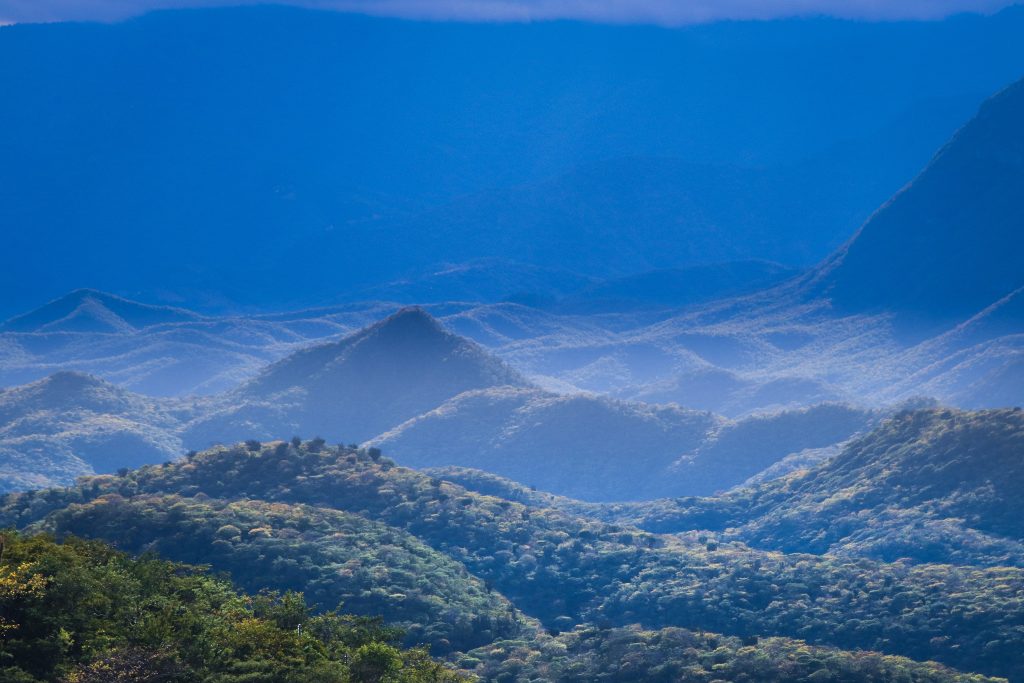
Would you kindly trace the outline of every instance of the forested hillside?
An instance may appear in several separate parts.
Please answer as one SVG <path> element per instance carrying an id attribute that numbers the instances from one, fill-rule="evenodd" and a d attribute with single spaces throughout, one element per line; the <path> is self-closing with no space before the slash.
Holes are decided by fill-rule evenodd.
<path id="1" fill-rule="evenodd" d="M 506 681 L 553 681 L 560 683 L 587 681 L 606 683 L 642 680 L 681 683 L 700 683 L 706 681 L 756 681 L 760 683 L 781 683 L 795 681 L 842 681 L 846 683 L 889 681 L 980 683 L 991 679 L 977 675 L 963 675 L 932 662 L 921 663 L 903 658 L 864 652 L 852 652 L 813 646 L 786 638 L 738 638 L 671 627 L 655 630 L 646 630 L 635 626 L 623 628 L 600 628 L 587 625 L 536 643 L 503 642 L 471 652 L 465 661 L 479 661 L 475 669 L 485 680 Z"/>
<path id="2" fill-rule="evenodd" d="M 1018 409 L 969 412 L 944 409 L 904 412 L 882 423 L 876 430 L 851 442 L 837 456 L 824 463 L 777 480 L 734 490 L 715 498 L 682 498 L 601 508 L 603 517 L 661 532 L 704 529 L 763 548 L 853 557 L 992 566 L 1024 564 L 1024 527 L 1016 510 L 1024 484 L 1024 414 Z"/>
<path id="3" fill-rule="evenodd" d="M 99 543 L 68 538 L 61 545 L 44 536 L 29 537 L 6 532 L 0 535 L 0 679 L 12 683 L 63 682 L 90 683 L 180 681 L 204 681 L 226 683 L 309 683 L 452 682 L 464 679 L 429 658 L 423 650 L 400 650 L 394 645 L 402 634 L 374 619 L 326 611 L 313 616 L 300 594 L 264 592 L 252 596 L 238 593 L 228 583 L 192 567 L 150 557 L 134 559 Z"/>
<path id="4" fill-rule="evenodd" d="M 347 612 L 367 616 L 381 616 L 404 631 L 408 645 L 428 644 L 437 655 L 468 649 L 501 638 L 520 636 L 535 628 L 506 600 L 466 572 L 464 567 L 404 532 L 358 516 L 334 510 L 252 500 L 228 502 L 199 497 L 141 495 L 125 499 L 113 493 L 82 505 L 72 505 L 35 526 L 61 537 L 67 534 L 110 540 L 120 548 L 134 553 L 153 552 L 161 557 L 229 572 L 237 586 L 254 593 L 264 589 L 302 591 L 311 603 L 329 609 L 342 604 Z"/>
<path id="5" fill-rule="evenodd" d="M 6 499 L 0 523 L 21 528 L 34 523 L 64 525 L 139 549 L 157 541 L 156 529 L 191 529 L 185 509 L 169 513 L 167 522 L 152 504 L 154 495 L 261 500 L 339 509 L 408 533 L 453 560 L 550 629 L 565 630 L 584 624 L 702 629 L 742 638 L 781 636 L 844 649 L 866 649 L 923 660 L 933 659 L 959 668 L 1021 680 L 1019 624 L 1024 617 L 1024 570 L 905 564 L 765 552 L 699 535 L 662 536 L 469 492 L 459 486 L 393 465 L 377 452 L 327 447 L 320 443 L 277 443 L 216 449 L 167 466 L 148 467 L 122 476 L 95 477 L 70 490 L 19 494 Z M 240 524 L 220 524 L 212 512 L 225 508 L 201 503 L 197 513 L 206 531 L 194 535 L 194 544 L 239 544 L 241 553 L 189 550 L 216 566 L 249 556 L 245 543 L 269 543 Z M 285 561 L 271 568 L 266 579 L 283 588 L 304 589 L 315 573 Z M 310 512 L 312 526 L 302 531 L 307 544 L 330 527 Z M 158 517 L 155 528 L 136 521 L 143 510 Z M 241 513 L 228 505 L 224 522 Z M 74 527 L 76 518 L 97 521 Z M 478 597 L 465 604 L 486 605 Z"/>

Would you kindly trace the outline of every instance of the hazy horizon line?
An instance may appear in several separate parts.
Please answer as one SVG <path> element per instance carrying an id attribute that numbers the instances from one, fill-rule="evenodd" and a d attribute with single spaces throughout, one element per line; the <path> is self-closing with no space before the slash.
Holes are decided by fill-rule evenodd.
<path id="1" fill-rule="evenodd" d="M 769 21 L 791 19 L 829 18 L 880 23 L 906 21 L 940 21 L 958 15 L 990 16 L 1007 8 L 1024 4 L 1017 0 L 762 0 L 691 0 L 685 3 L 671 0 L 277 0 L 271 3 L 252 0 L 87 0 L 71 4 L 66 0 L 0 0 L 0 25 L 76 22 L 119 22 L 159 11 L 242 7 L 275 6 L 421 21 L 480 23 L 530 23 L 568 20 L 611 25 L 647 25 L 675 27 L 733 21 Z"/>

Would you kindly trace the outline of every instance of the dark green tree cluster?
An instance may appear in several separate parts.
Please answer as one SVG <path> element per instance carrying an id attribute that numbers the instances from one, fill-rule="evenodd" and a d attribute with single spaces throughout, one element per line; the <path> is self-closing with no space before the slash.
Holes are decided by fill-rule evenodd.
<path id="1" fill-rule="evenodd" d="M 458 681 L 461 677 L 433 660 L 422 650 L 403 650 L 395 645 L 401 633 L 383 626 L 381 620 L 335 613 L 311 614 L 301 593 L 270 593 L 248 596 L 236 593 L 229 584 L 191 567 L 148 557 L 134 559 L 98 542 L 69 538 L 59 544 L 46 535 L 26 536 L 6 531 L 0 537 L 0 679 L 6 683 L 64 682 L 69 683 L 436 683 Z"/>

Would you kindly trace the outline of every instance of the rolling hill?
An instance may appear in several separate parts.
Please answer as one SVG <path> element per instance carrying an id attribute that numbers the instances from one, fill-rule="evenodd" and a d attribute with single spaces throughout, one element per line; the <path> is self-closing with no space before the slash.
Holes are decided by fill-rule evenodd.
<path id="1" fill-rule="evenodd" d="M 143 464 L 171 460 L 181 455 L 183 447 L 177 432 L 183 411 L 160 401 L 126 391 L 111 384 L 83 374 L 64 372 L 25 386 L 0 391 L 0 490 L 68 484 L 81 475 L 111 472 L 123 467 L 135 467 Z"/>
<path id="2" fill-rule="evenodd" d="M 685 492 L 674 495 L 707 495 L 734 487 L 782 462 L 787 456 L 796 456 L 809 449 L 821 449 L 839 444 L 868 429 L 882 419 L 887 411 L 859 409 L 848 405 L 824 403 L 807 409 L 787 411 L 766 415 L 757 415 L 723 424 L 698 448 L 677 460 L 671 469 L 675 478 L 686 483 Z"/>
<path id="3" fill-rule="evenodd" d="M 383 449 L 402 464 L 419 468 L 463 467 L 486 471 L 556 495 L 590 501 L 622 501 L 686 495 L 704 495 L 731 488 L 775 465 L 781 467 L 775 476 L 785 474 L 784 458 L 809 449 L 831 447 L 869 429 L 888 413 L 826 403 L 808 409 L 753 416 L 737 420 L 725 420 L 710 413 L 582 395 L 557 395 L 530 389 L 498 388 L 465 393 L 365 443 Z"/>
<path id="4" fill-rule="evenodd" d="M 309 602 L 330 610 L 342 606 L 348 613 L 385 618 L 389 624 L 403 629 L 407 646 L 428 644 L 436 655 L 448 654 L 453 650 L 466 650 L 501 638 L 528 637 L 537 626 L 517 613 L 508 601 L 465 572 L 464 567 L 406 533 L 355 515 L 333 510 L 255 501 L 230 502 L 175 496 L 138 496 L 125 500 L 113 495 L 73 507 L 52 516 L 36 528 L 63 537 L 70 535 L 111 540 L 121 549 L 136 554 L 149 553 L 192 565 L 213 565 L 230 572 L 235 585 L 255 594 L 262 590 L 301 590 Z"/>
<path id="5" fill-rule="evenodd" d="M 254 439 L 269 440 L 304 435 L 383 448 L 404 464 L 422 467 L 458 466 L 480 468 L 559 494 L 597 502 L 707 494 L 732 487 L 753 476 L 776 476 L 814 457 L 801 451 L 831 447 L 865 429 L 886 412 L 829 403 L 798 411 L 778 411 L 731 420 L 673 405 L 653 405 L 578 392 L 560 393 L 541 390 L 486 349 L 452 332 L 421 308 L 406 308 L 340 340 L 302 348 L 269 365 L 236 389 L 204 398 L 164 399 L 142 396 L 90 376 L 65 372 L 0 394 L 0 448 L 4 454 L 3 482 L 6 489 L 71 483 L 76 476 L 174 459 L 187 450 Z M 510 314 L 521 314 L 520 307 L 497 308 L 484 317 L 479 309 L 459 309 L 447 319 L 514 338 L 522 332 Z M 526 318 L 525 324 L 557 324 L 557 319 Z M 588 335 L 594 330 L 580 323 L 579 334 Z M 293 325 L 319 318 L 297 316 Z M 701 349 L 696 335 L 687 342 Z"/>
<path id="6" fill-rule="evenodd" d="M 776 480 L 736 489 L 716 498 L 686 498 L 632 506 L 611 518 L 661 532 L 705 529 L 763 548 L 876 559 L 1002 566 L 1024 563 L 1024 531 L 1014 503 L 1024 475 L 1024 418 L 1018 408 L 970 412 L 944 409 L 904 412 L 882 423 L 877 429 L 848 443 L 834 458 Z"/>
<path id="7" fill-rule="evenodd" d="M 819 646 L 875 650 L 1021 680 L 1019 627 L 1024 580 L 1021 569 L 897 563 L 751 550 L 738 543 L 713 542 L 696 534 L 663 536 L 469 492 L 453 484 L 393 465 L 374 451 L 331 448 L 313 442 L 297 445 L 276 443 L 216 449 L 167 466 L 152 466 L 121 476 L 97 476 L 67 490 L 18 494 L 3 501 L 0 524 L 22 528 L 34 523 L 94 511 L 110 523 L 99 527 L 105 539 L 142 546 L 150 531 L 139 532 L 135 513 L 124 517 L 103 511 L 106 504 L 148 505 L 154 495 L 273 501 L 272 513 L 292 514 L 279 504 L 332 508 L 404 531 L 457 562 L 548 628 L 564 632 L 591 622 L 606 627 L 637 625 L 647 629 L 677 628 L 717 632 L 741 638 L 797 637 Z M 269 578 L 283 586 L 301 587 L 306 576 L 285 560 L 271 567 Z M 242 558 L 248 556 L 241 526 L 215 531 L 212 543 L 238 541 Z M 173 507 L 151 509 L 159 529 L 188 513 Z M 318 537 L 312 517 L 306 523 L 310 543 Z M 215 565 L 235 554 L 209 553 Z M 197 511 L 220 509 L 199 500 Z M 211 541 L 205 533 L 194 538 L 199 546 Z M 77 529 L 90 534 L 90 524 Z"/>
<path id="8" fill-rule="evenodd" d="M 655 497 L 666 488 L 688 489 L 684 480 L 665 481 L 666 470 L 676 459 L 698 447 L 721 419 L 714 415 L 670 406 L 653 406 L 586 395 L 559 395 L 532 389 L 503 387 L 465 392 L 367 442 L 388 452 L 403 464 L 414 467 L 463 466 L 483 469 L 550 491 L 588 500 L 614 500 Z"/>

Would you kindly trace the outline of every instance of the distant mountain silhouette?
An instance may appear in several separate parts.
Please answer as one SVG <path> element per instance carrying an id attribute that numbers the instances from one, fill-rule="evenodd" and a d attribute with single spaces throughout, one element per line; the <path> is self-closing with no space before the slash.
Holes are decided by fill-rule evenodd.
<path id="1" fill-rule="evenodd" d="M 37 309 L 10 319 L 0 325 L 0 332 L 128 332 L 153 325 L 201 320 L 202 316 L 183 309 L 139 303 L 111 294 L 91 289 L 78 289 Z"/>
<path id="2" fill-rule="evenodd" d="M 553 492 L 589 500 L 619 500 L 667 495 L 664 491 L 673 489 L 673 481 L 666 481 L 665 472 L 669 465 L 682 455 L 697 448 L 722 420 L 713 414 L 668 406 L 624 402 L 585 394 L 559 395 L 537 390 L 503 387 L 466 392 L 370 441 L 403 464 L 419 467 L 462 466 L 484 469 Z M 686 490 L 685 483 L 679 482 L 675 492 Z"/>
<path id="3" fill-rule="evenodd" d="M 1024 13 L 1015 7 L 989 17 L 954 17 L 943 21 L 883 23 L 815 19 L 722 23 L 674 28 L 577 22 L 414 22 L 266 6 L 165 11 L 114 24 L 20 24 L 3 28 L 0 62 L 19 66 L 0 73 L 6 109 L 0 132 L 0 213 L 5 253 L 46 253 L 50 269 L 25 258 L 10 259 L 0 274 L 1 316 L 26 308 L 26 296 L 54 296 L 83 282 L 153 296 L 170 291 L 199 304 L 296 307 L 332 304 L 339 295 L 394 281 L 428 266 L 494 256 L 605 277 L 739 258 L 762 258 L 807 266 L 826 255 L 887 196 L 904 184 L 984 97 L 1024 72 L 1020 42 Z"/>
<path id="4" fill-rule="evenodd" d="M 448 332 L 422 308 L 404 308 L 376 324 L 336 342 L 319 345 L 295 353 L 274 364 L 222 400 L 226 407 L 192 426 L 185 437 L 189 443 L 204 445 L 209 441 L 223 442 L 248 438 L 279 438 L 295 432 L 338 440 L 361 442 L 420 414 L 465 391 L 505 385 L 524 387 L 530 384 L 513 369 L 472 342 Z"/>
<path id="5" fill-rule="evenodd" d="M 976 117 L 963 127 L 935 157 L 919 176 L 875 213 L 851 240 L 809 278 L 811 292 L 828 296 L 837 312 L 895 312 L 904 315 L 912 323 L 954 323 L 970 317 L 1024 285 L 1024 79 L 1005 89 L 984 103 Z"/>

